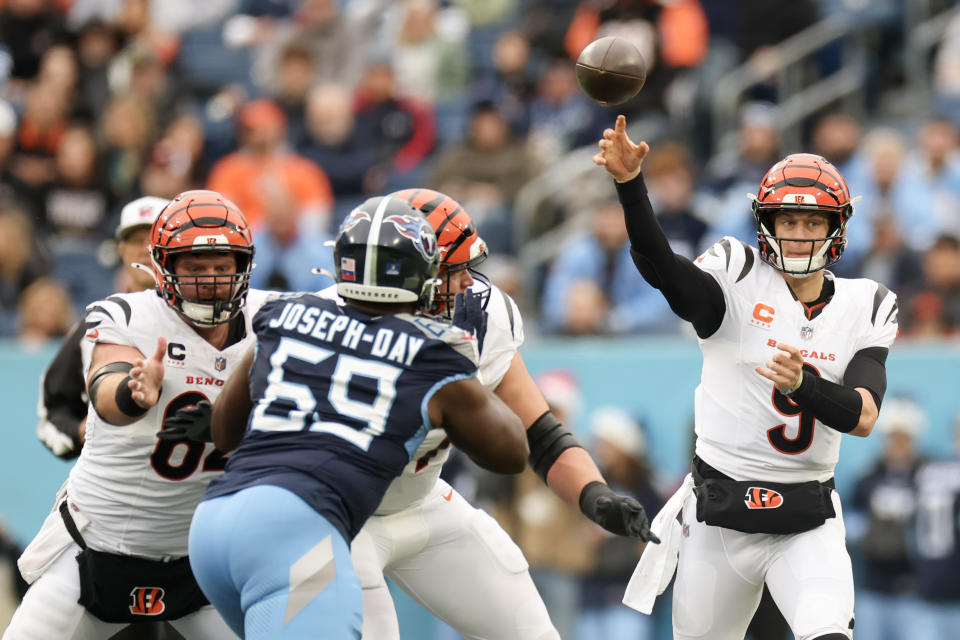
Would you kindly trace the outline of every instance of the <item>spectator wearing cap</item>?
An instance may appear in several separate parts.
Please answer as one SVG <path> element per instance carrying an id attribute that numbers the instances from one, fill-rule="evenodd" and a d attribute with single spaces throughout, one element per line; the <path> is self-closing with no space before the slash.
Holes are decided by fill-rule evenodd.
<path id="1" fill-rule="evenodd" d="M 851 504 L 851 514 L 846 517 L 848 538 L 852 550 L 862 561 L 857 565 L 859 586 L 856 603 L 857 640 L 893 640 L 916 637 L 909 612 L 913 599 L 915 576 L 908 543 L 910 527 L 916 515 L 916 475 L 924 461 L 915 448 L 917 437 L 926 427 L 927 419 L 922 409 L 910 399 L 893 397 L 884 402 L 876 427 L 885 437 L 884 448 L 880 458 L 856 483 Z"/>
<path id="2" fill-rule="evenodd" d="M 309 160 L 287 149 L 286 144 L 287 119 L 281 108 L 271 100 L 257 99 L 246 104 L 240 111 L 238 133 L 240 144 L 239 150 L 222 158 L 213 165 L 208 179 L 207 188 L 220 192 L 237 204 L 254 230 L 265 225 L 270 209 L 292 206 L 301 222 L 317 230 L 328 230 L 333 204 L 333 195 L 328 178 L 322 169 Z"/>
<path id="3" fill-rule="evenodd" d="M 116 283 L 116 291 L 133 292 L 152 288 L 156 285 L 153 273 L 149 266 L 151 261 L 150 250 L 150 233 L 154 220 L 168 203 L 169 199 L 153 196 L 144 196 L 125 205 L 121 211 L 120 220 L 115 232 L 115 238 L 122 268 L 118 273 Z"/>
<path id="4" fill-rule="evenodd" d="M 586 544 L 593 549 L 595 561 L 592 567 L 581 580 L 581 614 L 578 627 L 577 640 L 598 640 L 610 638 L 630 638 L 634 640 L 644 640 L 655 637 L 652 619 L 622 605 L 623 589 L 638 562 L 645 543 L 632 539 L 610 535 L 598 527 L 594 527 L 584 535 Z M 639 425 L 625 410 L 612 406 L 603 406 L 590 415 L 590 432 L 593 440 L 592 453 L 608 483 L 616 493 L 634 496 L 648 513 L 657 513 L 663 505 L 663 500 L 654 484 L 653 472 L 646 457 L 647 447 L 645 435 Z"/>
<path id="5" fill-rule="evenodd" d="M 64 459 L 72 459 L 78 456 L 84 441 L 87 410 L 86 381 L 83 374 L 81 346 L 89 342 L 83 340 L 85 326 L 82 320 L 73 326 L 41 379 L 42 395 L 38 411 L 37 437 L 57 456 Z M 135 266 L 150 264 L 149 243 L 150 231 L 154 221 L 169 201 L 163 198 L 145 196 L 129 203 L 123 207 L 115 234 L 117 249 L 124 267 L 117 277 L 118 291 L 132 292 L 156 287 L 152 271 Z"/>

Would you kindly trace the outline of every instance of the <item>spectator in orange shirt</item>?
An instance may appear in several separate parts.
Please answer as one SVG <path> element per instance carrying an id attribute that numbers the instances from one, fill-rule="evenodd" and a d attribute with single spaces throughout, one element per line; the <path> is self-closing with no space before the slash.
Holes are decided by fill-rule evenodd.
<path id="1" fill-rule="evenodd" d="M 272 202 L 291 200 L 297 211 L 297 217 L 311 229 L 328 230 L 333 202 L 333 195 L 329 181 L 322 169 L 309 160 L 285 148 L 287 120 L 282 110 L 276 103 L 266 99 L 258 99 L 246 104 L 240 112 L 239 129 L 240 149 L 224 157 L 213 166 L 208 179 L 207 188 L 220 192 L 239 206 L 252 227 L 262 226 Z"/>

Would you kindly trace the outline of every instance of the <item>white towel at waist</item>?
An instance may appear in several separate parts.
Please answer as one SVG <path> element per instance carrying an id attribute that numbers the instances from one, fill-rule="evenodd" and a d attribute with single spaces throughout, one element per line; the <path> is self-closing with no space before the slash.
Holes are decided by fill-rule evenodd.
<path id="1" fill-rule="evenodd" d="M 648 543 L 627 586 L 623 599 L 624 604 L 644 614 L 651 614 L 656 597 L 664 592 L 673 576 L 677 567 L 681 530 L 677 517 L 693 491 L 694 481 L 691 474 L 687 474 L 681 486 L 657 514 L 651 524 L 651 531 L 661 539 L 661 544 Z"/>

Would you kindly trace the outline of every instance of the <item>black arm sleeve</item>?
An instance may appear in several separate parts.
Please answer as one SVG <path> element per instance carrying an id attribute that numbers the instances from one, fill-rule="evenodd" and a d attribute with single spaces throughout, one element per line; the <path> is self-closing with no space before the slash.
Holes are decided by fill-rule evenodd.
<path id="1" fill-rule="evenodd" d="M 43 379 L 42 402 L 45 419 L 59 431 L 69 437 L 74 442 L 74 449 L 60 456 L 66 459 L 76 457 L 80 452 L 79 428 L 80 422 L 87 416 L 86 382 L 83 376 L 80 344 L 85 332 L 85 325 L 81 319 L 73 328 L 61 344 L 53 360 L 45 372 Z"/>
<path id="2" fill-rule="evenodd" d="M 843 382 L 845 386 L 852 388 L 863 388 L 869 390 L 879 410 L 887 387 L 885 367 L 885 362 L 888 355 L 888 349 L 881 347 L 868 347 L 855 353 L 845 371 Z"/>
<path id="3" fill-rule="evenodd" d="M 855 388 L 864 388 L 870 392 L 879 408 L 886 388 L 885 362 L 888 352 L 886 348 L 872 347 L 861 350 L 854 354 L 845 371 L 843 384 L 836 384 L 804 371 L 801 385 L 789 397 L 801 408 L 812 412 L 815 417 L 827 426 L 844 433 L 851 431 L 858 425 L 862 410 L 863 398 Z"/>
<path id="4" fill-rule="evenodd" d="M 631 244 L 631 254 L 638 270 L 647 282 L 661 291 L 674 312 L 681 318 L 692 323 L 699 337 L 704 338 L 709 337 L 719 328 L 725 313 L 725 302 L 721 287 L 711 275 L 699 269 L 688 259 L 673 252 L 666 237 L 657 221 L 648 197 L 642 174 L 630 182 L 616 184 L 620 202 L 624 210 L 625 222 Z"/>

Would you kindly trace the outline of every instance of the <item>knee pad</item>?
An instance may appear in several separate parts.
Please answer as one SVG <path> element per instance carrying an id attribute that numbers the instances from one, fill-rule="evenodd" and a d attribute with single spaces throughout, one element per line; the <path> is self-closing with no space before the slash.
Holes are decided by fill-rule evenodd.
<path id="1" fill-rule="evenodd" d="M 832 632 L 825 635 L 821 635 L 811 639 L 812 640 L 850 640 L 849 636 L 842 633 Z"/>

